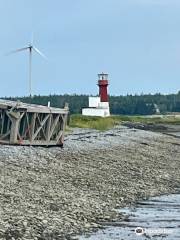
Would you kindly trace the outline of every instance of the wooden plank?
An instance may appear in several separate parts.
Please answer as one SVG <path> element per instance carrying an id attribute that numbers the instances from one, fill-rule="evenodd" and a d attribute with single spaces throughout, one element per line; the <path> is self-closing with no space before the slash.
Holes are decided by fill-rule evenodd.
<path id="1" fill-rule="evenodd" d="M 46 135 L 45 131 L 43 127 L 45 124 L 44 124 L 41 129 L 42 132 L 45 139 L 46 139 Z M 37 118 L 39 122 L 40 126 L 41 124 L 42 119 L 41 121 L 38 114 Z M 49 114 L 48 117 L 49 119 Z"/>
<path id="2" fill-rule="evenodd" d="M 0 109 L 7 109 L 8 107 L 12 108 L 11 107 L 20 111 L 25 111 L 33 113 L 55 113 L 60 114 L 67 113 L 68 111 L 67 107 L 63 108 L 57 108 L 51 107 L 40 105 L 32 104 L 28 104 L 17 101 L 1 100 L 0 98 Z"/>
<path id="3" fill-rule="evenodd" d="M 33 139 L 32 137 L 33 137 L 35 130 L 35 125 L 36 121 L 37 113 L 33 113 L 31 121 L 31 125 L 30 134 L 30 141 L 34 140 Z"/>
<path id="4" fill-rule="evenodd" d="M 10 136 L 10 131 L 12 130 L 9 130 L 9 131 L 5 133 L 5 134 L 0 136 L 0 140 L 2 140 L 8 136 L 9 134 Z"/>
<path id="5" fill-rule="evenodd" d="M 53 110 L 48 109 L 44 109 L 32 108 L 27 108 L 27 112 L 34 113 L 42 113 L 51 114 L 49 113 L 56 114 L 67 114 L 68 111 L 64 109 L 59 109 L 55 110 L 51 109 Z"/>
<path id="6" fill-rule="evenodd" d="M 0 138 L 0 144 L 4 144 L 9 145 L 10 144 L 9 140 L 1 140 Z"/>
<path id="7" fill-rule="evenodd" d="M 57 146 L 55 145 L 59 146 L 57 145 L 61 146 L 62 144 L 61 143 L 59 144 L 58 145 L 56 140 L 51 141 L 53 140 L 49 141 L 47 141 L 43 140 L 45 141 L 38 140 L 34 140 L 33 143 L 27 140 L 25 140 L 20 144 L 22 145 L 26 145 L 41 146 Z"/>
<path id="8" fill-rule="evenodd" d="M 57 124 L 59 120 L 59 116 L 60 118 L 59 114 L 55 119 L 51 128 L 49 135 L 49 139 L 47 140 L 50 140 L 53 134 Z"/>
<path id="9" fill-rule="evenodd" d="M 46 122 L 49 117 L 49 115 L 47 115 L 41 124 L 41 125 L 36 131 L 33 135 L 32 137 L 32 141 L 34 141 L 34 139 L 35 139 L 42 128 L 43 126 Z"/>
<path id="10" fill-rule="evenodd" d="M 64 131 L 60 130 L 56 138 L 56 142 L 60 142 L 59 141 L 63 134 L 63 132 Z"/>
<path id="11" fill-rule="evenodd" d="M 60 142 L 63 144 L 64 140 L 64 133 L 67 121 L 67 115 L 68 114 L 64 115 L 61 116 L 62 120 L 62 124 L 61 128 L 63 131 L 62 135 L 60 136 L 59 141 Z"/>
<path id="12" fill-rule="evenodd" d="M 5 114 L 4 110 L 2 113 L 2 121 L 1 132 L 1 136 L 3 134 L 4 126 Z"/>
<path id="13" fill-rule="evenodd" d="M 52 121 L 52 114 L 50 114 L 47 125 L 46 132 L 46 138 L 49 142 L 50 140 L 50 133 Z"/>

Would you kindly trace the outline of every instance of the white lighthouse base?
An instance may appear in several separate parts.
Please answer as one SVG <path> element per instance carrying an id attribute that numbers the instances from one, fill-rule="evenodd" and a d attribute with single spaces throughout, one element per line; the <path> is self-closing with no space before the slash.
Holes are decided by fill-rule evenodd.
<path id="1" fill-rule="evenodd" d="M 109 102 L 100 102 L 100 99 L 99 99 L 95 97 L 90 97 L 89 100 L 89 106 L 91 107 L 82 109 L 82 115 L 87 116 L 93 116 L 106 117 L 110 116 Z"/>
<path id="2" fill-rule="evenodd" d="M 109 102 L 102 102 L 100 101 L 100 97 L 89 97 L 89 108 L 86 108 L 82 109 L 82 115 L 87 116 L 91 116 L 106 117 L 110 116 L 110 113 Z"/>
<path id="3" fill-rule="evenodd" d="M 82 115 L 87 116 L 93 116 L 106 117 L 110 116 L 110 113 L 109 108 L 103 109 L 105 108 L 85 108 L 83 109 L 82 110 Z"/>

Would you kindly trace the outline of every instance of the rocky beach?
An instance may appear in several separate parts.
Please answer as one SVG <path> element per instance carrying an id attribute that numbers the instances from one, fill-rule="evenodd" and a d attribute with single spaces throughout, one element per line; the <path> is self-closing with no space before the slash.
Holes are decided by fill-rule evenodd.
<path id="1" fill-rule="evenodd" d="M 139 200 L 145 200 L 150 197 L 168 193 L 178 193 L 180 190 L 180 139 L 159 133 L 121 126 L 118 126 L 110 130 L 101 132 L 99 131 L 86 129 L 73 129 L 65 138 L 64 148 L 51 148 L 15 146 L 0 146 L 0 239 L 31 239 L 35 240 L 72 239 L 78 234 L 94 230 L 101 227 L 101 223 L 109 221 L 123 220 L 124 216 L 113 209 L 129 206 Z"/>

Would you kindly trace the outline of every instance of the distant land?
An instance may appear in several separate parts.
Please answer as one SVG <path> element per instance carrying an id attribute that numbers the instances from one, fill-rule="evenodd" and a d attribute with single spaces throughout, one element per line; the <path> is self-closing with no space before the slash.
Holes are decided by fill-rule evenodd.
<path id="1" fill-rule="evenodd" d="M 180 112 L 180 91 L 176 94 L 159 94 L 161 93 L 153 94 L 130 95 L 122 96 L 110 96 L 110 106 L 111 114 L 137 115 L 146 115 L 158 113 L 164 114 L 165 113 Z M 23 102 L 36 104 L 47 105 L 49 100 L 52 107 L 64 107 L 65 103 L 69 103 L 70 113 L 73 114 L 77 114 L 81 113 L 82 108 L 88 106 L 88 99 L 89 95 L 80 95 L 72 94 L 74 95 L 65 94 L 63 95 L 54 95 L 44 96 L 36 95 L 31 98 L 29 97 L 9 97 L 4 99 L 13 100 L 19 100 Z"/>

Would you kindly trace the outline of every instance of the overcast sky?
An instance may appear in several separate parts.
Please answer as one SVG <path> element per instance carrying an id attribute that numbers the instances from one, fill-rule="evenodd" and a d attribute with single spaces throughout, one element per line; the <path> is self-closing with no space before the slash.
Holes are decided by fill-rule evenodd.
<path id="1" fill-rule="evenodd" d="M 63 0 L 15 0 L 0 0 L 0 79 L 1 83 L 0 92 L 0 96 L 22 96 L 28 94 L 28 52 L 23 52 L 5 57 L 6 53 L 17 48 L 26 46 L 31 40 L 31 35 L 34 31 L 34 43 L 48 58 L 48 62 L 35 53 L 33 56 L 33 70 L 32 74 L 33 88 L 33 94 L 61 94 L 68 93 L 97 94 L 97 74 L 103 71 L 109 73 L 110 82 L 110 86 L 109 90 L 111 95 L 129 94 L 154 93 L 158 92 L 165 93 L 174 93 L 180 90 L 180 0 Z"/>

